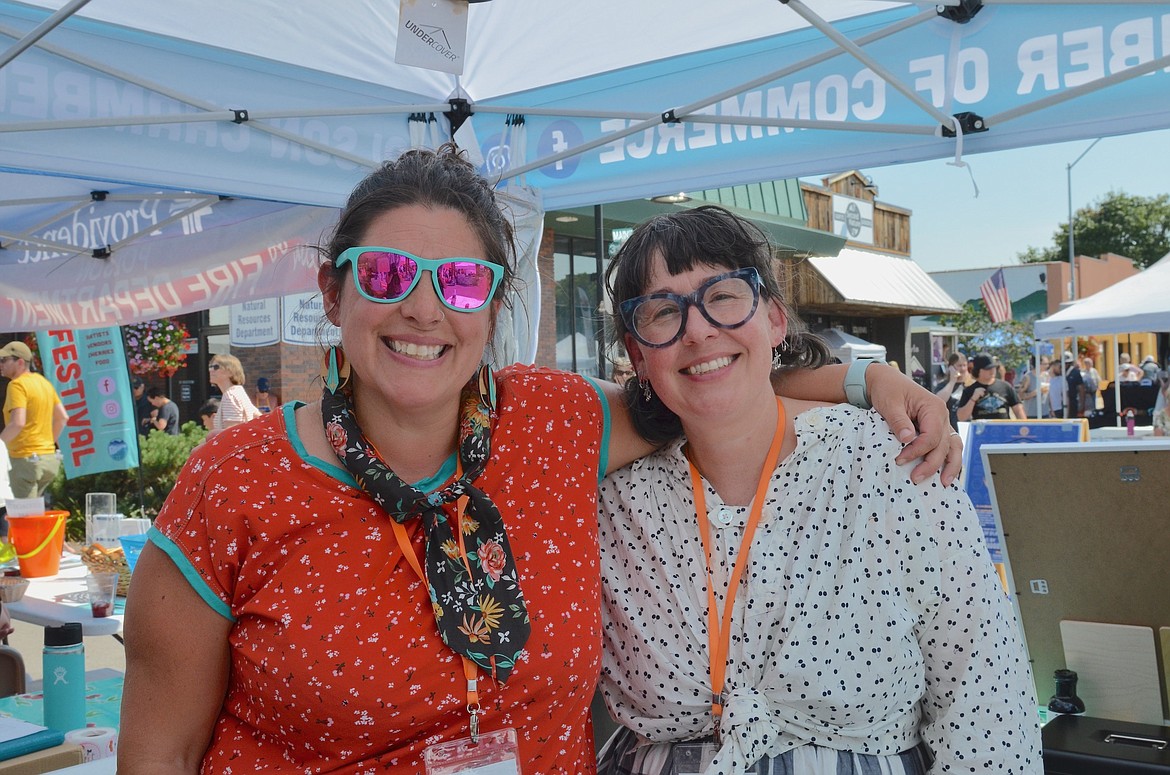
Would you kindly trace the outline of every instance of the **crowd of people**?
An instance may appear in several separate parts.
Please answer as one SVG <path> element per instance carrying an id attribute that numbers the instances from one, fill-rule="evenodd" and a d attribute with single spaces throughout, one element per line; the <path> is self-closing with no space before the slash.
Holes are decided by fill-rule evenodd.
<path id="1" fill-rule="evenodd" d="M 220 354 L 212 357 L 208 367 L 208 382 L 220 393 L 219 397 L 211 397 L 196 411 L 199 422 L 206 431 L 214 433 L 271 411 L 279 405 L 279 398 L 270 390 L 268 378 L 262 376 L 257 383 L 256 402 L 250 397 L 245 387 L 246 379 L 242 363 L 234 355 Z M 130 382 L 139 432 L 144 436 L 155 430 L 178 436 L 181 429 L 179 405 L 172 400 L 164 389 L 158 386 L 147 387 L 142 378 L 134 375 Z"/>
<path id="2" fill-rule="evenodd" d="M 945 376 L 935 384 L 935 393 L 946 401 L 951 414 L 952 425 L 957 428 L 957 422 L 975 419 L 1080 418 L 1106 408 L 1103 392 L 1110 386 L 1103 381 L 1092 357 L 1067 350 L 1054 360 L 1042 355 L 1037 369 L 1035 356 L 1030 356 L 1027 365 L 1014 375 L 1014 383 L 1007 382 L 1003 364 L 988 353 L 981 353 L 970 360 L 961 352 L 953 352 L 947 357 Z M 1156 403 L 1150 410 L 1152 417 L 1163 406 L 1166 375 L 1152 355 L 1145 356 L 1140 366 L 1133 364 L 1127 352 L 1119 355 L 1118 383 L 1159 387 Z"/>

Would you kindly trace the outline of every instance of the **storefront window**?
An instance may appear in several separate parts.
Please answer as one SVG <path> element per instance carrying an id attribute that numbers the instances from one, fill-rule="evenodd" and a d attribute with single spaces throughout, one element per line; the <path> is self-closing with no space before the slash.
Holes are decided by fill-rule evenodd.
<path id="1" fill-rule="evenodd" d="M 554 278 L 556 285 L 556 362 L 558 368 L 593 377 L 599 376 L 599 347 L 603 346 L 604 334 L 598 261 L 594 241 L 581 238 L 559 235 L 555 238 L 554 267 Z"/>

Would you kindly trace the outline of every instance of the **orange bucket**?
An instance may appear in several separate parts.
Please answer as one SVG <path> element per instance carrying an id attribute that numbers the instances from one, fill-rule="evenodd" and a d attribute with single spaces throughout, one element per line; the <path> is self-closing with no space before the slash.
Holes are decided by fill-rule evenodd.
<path id="1" fill-rule="evenodd" d="M 16 549 L 21 576 L 27 578 L 43 577 L 57 575 L 64 543 L 66 521 L 69 515 L 69 511 L 48 511 L 41 515 L 15 517 L 9 516 L 9 540 Z"/>

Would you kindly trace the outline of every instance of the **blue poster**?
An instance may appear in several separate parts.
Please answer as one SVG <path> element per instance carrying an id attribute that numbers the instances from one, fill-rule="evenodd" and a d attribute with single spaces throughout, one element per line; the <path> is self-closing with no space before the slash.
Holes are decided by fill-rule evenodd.
<path id="1" fill-rule="evenodd" d="M 58 441 L 67 478 L 137 467 L 139 463 L 134 408 L 120 328 L 110 327 L 86 330 L 56 329 L 37 332 L 37 342 L 44 373 L 58 392 L 69 416 L 68 422 Z"/>
<path id="2" fill-rule="evenodd" d="M 1048 420 L 1035 419 L 1026 421 L 1004 420 L 978 420 L 970 423 L 964 442 L 964 487 L 976 510 L 993 563 L 1003 563 L 1002 540 L 997 529 L 980 449 L 982 444 L 1020 444 L 1085 442 L 1089 440 L 1088 423 L 1085 419 Z"/>

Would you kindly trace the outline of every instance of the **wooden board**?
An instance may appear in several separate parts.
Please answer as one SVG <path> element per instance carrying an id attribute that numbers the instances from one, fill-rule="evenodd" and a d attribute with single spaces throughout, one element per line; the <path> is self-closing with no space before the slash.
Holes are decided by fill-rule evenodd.
<path id="1" fill-rule="evenodd" d="M 1159 630 L 1159 648 L 1160 663 L 1162 666 L 1162 681 L 1163 699 L 1164 707 L 1170 707 L 1170 627 L 1161 627 Z"/>
<path id="2" fill-rule="evenodd" d="M 1077 693 L 1086 704 L 1086 716 L 1150 724 L 1162 724 L 1162 692 L 1155 645 L 1154 630 L 1150 627 L 1064 620 L 1059 623 L 1066 665 L 1078 674 Z"/>
<path id="3" fill-rule="evenodd" d="M 1059 623 L 1062 619 L 1170 628 L 1170 530 L 1166 527 L 1170 498 L 1170 440 L 1152 439 L 1135 442 L 1094 442 L 1075 444 L 995 445 L 982 447 L 996 521 L 1003 537 L 1004 559 L 1011 594 L 1022 626 L 1036 684 L 1038 701 L 1044 705 L 1053 693 L 1053 671 L 1065 666 Z M 1170 717 L 1164 705 L 1162 718 Z"/>

